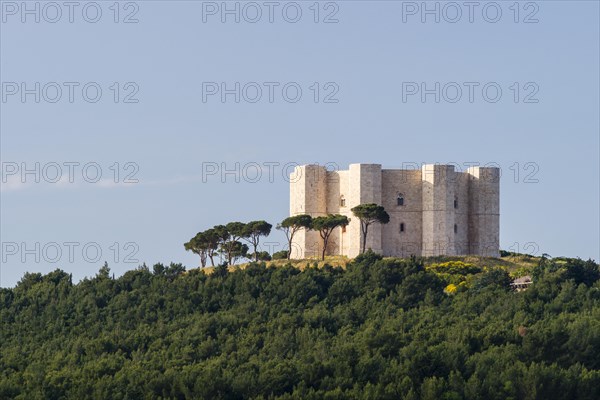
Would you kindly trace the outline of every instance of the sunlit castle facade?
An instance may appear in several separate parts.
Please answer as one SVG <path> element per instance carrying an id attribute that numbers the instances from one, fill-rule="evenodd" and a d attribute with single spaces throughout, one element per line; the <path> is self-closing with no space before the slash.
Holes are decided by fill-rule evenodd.
<path id="1" fill-rule="evenodd" d="M 423 256 L 446 255 L 472 255 L 499 257 L 499 169 L 490 167 L 471 167 L 465 172 L 457 172 L 453 165 L 428 164 L 417 170 L 384 169 L 378 164 L 351 164 L 346 171 L 327 171 L 324 166 L 308 165 L 296 167 L 290 179 L 290 215 L 308 214 L 314 217 L 340 213 L 352 219 L 348 227 L 336 229 L 328 242 L 327 255 L 344 255 L 352 258 L 360 254 L 361 238 L 360 221 L 352 215 L 351 209 L 359 204 L 372 203 L 382 205 L 390 216 L 389 224 L 374 224 L 369 227 L 366 247 L 385 256 L 407 257 L 412 255 Z M 323 244 L 318 232 L 303 229 L 296 233 L 292 246 L 292 258 L 299 259 L 320 256 Z"/>

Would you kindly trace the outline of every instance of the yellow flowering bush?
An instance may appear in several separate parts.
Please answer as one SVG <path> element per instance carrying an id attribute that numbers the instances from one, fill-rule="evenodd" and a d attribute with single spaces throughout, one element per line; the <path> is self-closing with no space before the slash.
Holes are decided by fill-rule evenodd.
<path id="1" fill-rule="evenodd" d="M 444 290 L 445 293 L 450 294 L 454 294 L 457 292 L 458 288 L 455 284 L 448 284 Z"/>
<path id="2" fill-rule="evenodd" d="M 482 272 L 482 269 L 472 264 L 459 261 L 451 261 L 442 263 L 432 264 L 425 268 L 436 273 L 444 273 L 462 275 L 476 274 L 477 273 Z"/>

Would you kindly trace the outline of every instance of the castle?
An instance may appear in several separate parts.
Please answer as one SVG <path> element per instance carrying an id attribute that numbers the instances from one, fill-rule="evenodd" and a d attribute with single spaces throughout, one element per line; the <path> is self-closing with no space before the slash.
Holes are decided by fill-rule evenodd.
<path id="1" fill-rule="evenodd" d="M 366 247 L 385 256 L 406 257 L 410 256 L 459 255 L 499 256 L 499 169 L 490 167 L 469 167 L 466 172 L 456 172 L 453 165 L 426 164 L 419 169 L 384 169 L 378 164 L 351 164 L 346 171 L 328 171 L 324 166 L 314 165 L 297 166 L 290 178 L 290 215 L 308 214 L 314 217 L 330 214 L 340 214 L 348 216 L 352 220 L 346 228 L 337 228 L 330 238 L 326 255 L 344 255 L 352 258 L 360 254 L 361 242 L 360 220 L 352 214 L 351 209 L 359 204 L 372 203 L 382 205 L 390 216 L 390 221 L 386 224 L 374 223 L 369 228 Z M 297 259 L 308 258 L 320 256 L 323 244 L 318 232 L 302 229 L 294 236 L 291 257 Z"/>

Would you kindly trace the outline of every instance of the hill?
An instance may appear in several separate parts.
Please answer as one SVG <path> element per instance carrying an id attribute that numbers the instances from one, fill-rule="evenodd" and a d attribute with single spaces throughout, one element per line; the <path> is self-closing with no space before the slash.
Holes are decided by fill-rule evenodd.
<path id="1" fill-rule="evenodd" d="M 27 273 L 14 289 L 0 289 L 0 399 L 401 399 L 597 399 L 600 381 L 600 271 L 597 263 L 575 259 L 538 259 L 530 271 L 535 282 L 526 292 L 511 292 L 509 270 L 527 266 L 517 261 L 456 259 L 385 259 L 368 253 L 339 267 L 250 264 L 242 268 L 217 267 L 210 275 L 199 269 L 187 271 L 180 265 L 141 267 L 113 280 L 106 266 L 96 276 L 73 285 L 70 275 L 60 270 L 44 275 Z"/>
<path id="2" fill-rule="evenodd" d="M 506 252 L 504 257 L 498 258 L 474 256 L 440 256 L 419 258 L 425 266 L 448 262 L 462 262 L 480 267 L 500 267 L 506 270 L 512 275 L 519 276 L 531 272 L 536 265 L 540 262 L 541 258 L 525 254 Z M 291 265 L 302 270 L 308 267 L 316 267 L 321 268 L 326 265 L 336 267 L 340 267 L 345 269 L 352 260 L 344 256 L 326 256 L 325 261 L 319 258 L 311 259 L 277 259 L 266 262 L 267 266 L 278 267 L 287 265 Z M 244 269 L 253 263 L 248 262 L 229 267 L 229 271 L 233 272 L 238 269 Z M 210 266 L 202 269 L 207 274 L 212 273 L 215 267 Z M 393 257 L 389 259 L 397 259 Z"/>

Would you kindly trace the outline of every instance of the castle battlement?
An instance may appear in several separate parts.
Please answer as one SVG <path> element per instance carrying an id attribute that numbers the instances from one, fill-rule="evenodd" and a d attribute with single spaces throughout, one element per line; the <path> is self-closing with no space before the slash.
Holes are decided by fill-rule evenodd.
<path id="1" fill-rule="evenodd" d="M 352 222 L 345 228 L 339 228 L 332 234 L 326 254 L 354 257 L 360 253 L 361 234 L 359 219 L 353 216 L 351 209 L 360 204 L 375 203 L 383 206 L 390 216 L 390 222 L 384 225 L 376 224 L 369 227 L 367 247 L 385 256 L 407 257 L 411 255 L 431 256 L 436 255 L 473 255 L 499 257 L 499 169 L 490 167 L 471 167 L 465 172 L 456 172 L 453 165 L 426 164 L 419 169 L 382 169 L 381 164 L 350 164 L 349 169 L 342 171 L 327 171 L 324 166 L 308 165 L 296 167 L 290 179 L 290 215 L 308 214 L 314 217 L 330 214 L 340 214 L 348 216 Z M 322 248 L 322 241 L 317 231 L 302 230 L 295 235 L 292 250 L 292 258 L 308 258 L 320 256 Z"/>

